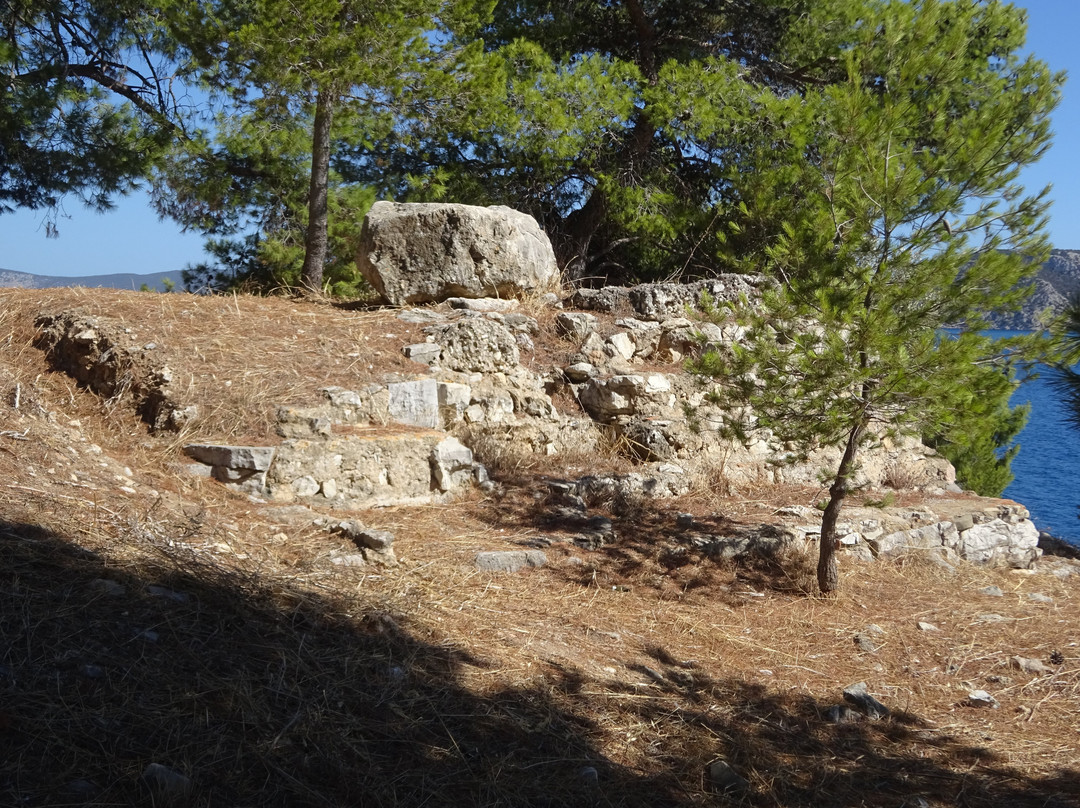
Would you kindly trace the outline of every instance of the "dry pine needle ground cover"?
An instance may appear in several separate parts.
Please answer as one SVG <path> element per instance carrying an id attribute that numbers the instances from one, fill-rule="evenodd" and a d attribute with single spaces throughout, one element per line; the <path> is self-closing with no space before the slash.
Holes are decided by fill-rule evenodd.
<path id="1" fill-rule="evenodd" d="M 693 806 L 1080 806 L 1080 577 L 963 567 L 954 577 L 918 563 L 843 564 L 842 593 L 828 601 L 810 596 L 811 562 L 800 555 L 744 566 L 670 552 L 675 513 L 684 508 L 717 525 L 764 522 L 778 505 L 814 501 L 815 491 L 764 489 L 735 498 L 699 491 L 686 500 L 611 512 L 618 541 L 596 551 L 554 543 L 547 567 L 510 575 L 479 573 L 472 562 L 477 551 L 527 546 L 546 531 L 538 468 L 519 465 L 501 500 L 474 493 L 453 505 L 384 509 L 358 515 L 369 525 L 394 531 L 398 567 L 341 567 L 331 560 L 349 547 L 292 510 L 257 505 L 209 481 L 175 475 L 179 444 L 191 439 L 268 441 L 275 405 L 310 401 L 322 385 L 353 387 L 389 372 L 408 373 L 399 346 L 423 338 L 388 312 L 351 311 L 282 299 L 214 298 L 78 290 L 0 291 L 0 805 L 161 805 L 140 775 L 154 762 L 190 778 L 178 804 L 202 806 Z M 105 403 L 48 368 L 32 343 L 35 314 L 73 308 L 117 318 L 164 353 L 205 413 L 189 435 L 155 437 L 124 407 Z M 887 720 L 832 724 L 823 717 L 846 685 L 860 681 L 893 712 Z M 749 782 L 741 790 L 717 794 L 705 772 L 719 758 Z M 546 333 L 532 361 L 551 362 L 567 347 Z M 1049 669 L 1029 675 L 1010 664 L 1013 656 L 1040 659 Z M 859 651 L 852 638 L 874 624 L 878 651 Z M 993 693 L 999 709 L 967 706 L 973 688 Z"/>

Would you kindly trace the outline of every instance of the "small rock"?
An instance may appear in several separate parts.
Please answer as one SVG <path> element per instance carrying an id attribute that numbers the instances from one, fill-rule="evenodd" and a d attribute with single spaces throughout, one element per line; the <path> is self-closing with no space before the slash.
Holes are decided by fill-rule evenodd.
<path id="1" fill-rule="evenodd" d="M 1037 659 L 1029 658 L 1025 658 L 1017 655 L 1011 658 L 1011 664 L 1016 668 L 1026 673 L 1037 675 L 1053 673 L 1053 669 L 1049 667 Z"/>
<path id="2" fill-rule="evenodd" d="M 853 635 L 853 642 L 860 651 L 867 653 L 875 653 L 881 648 L 881 644 L 865 633 L 860 632 Z"/>
<path id="3" fill-rule="evenodd" d="M 941 630 L 933 624 L 922 621 L 918 621 L 917 626 L 920 630 L 928 632 L 935 632 Z"/>
<path id="4" fill-rule="evenodd" d="M 320 485 L 315 479 L 310 476 L 303 476 L 292 481 L 291 485 L 293 491 L 297 496 L 304 497 L 311 497 L 318 493 L 320 489 Z"/>
<path id="5" fill-rule="evenodd" d="M 180 805 L 189 798 L 192 788 L 192 783 L 189 778 L 163 765 L 156 763 L 150 763 L 142 773 L 143 781 L 155 796 L 154 805 Z"/>
<path id="6" fill-rule="evenodd" d="M 987 596 L 996 597 L 1002 597 L 1004 593 L 999 586 L 988 586 L 979 590 L 979 593 Z"/>
<path id="7" fill-rule="evenodd" d="M 402 352 L 406 357 L 415 362 L 430 366 L 438 362 L 442 351 L 442 347 L 435 343 L 415 343 L 403 347 Z"/>
<path id="8" fill-rule="evenodd" d="M 61 789 L 61 793 L 65 799 L 77 802 L 91 802 L 100 794 L 101 788 L 91 781 L 82 778 L 68 781 Z"/>
<path id="9" fill-rule="evenodd" d="M 749 782 L 735 771 L 726 761 L 718 759 L 708 764 L 708 775 L 709 781 L 715 791 L 722 793 L 739 792 L 747 790 L 749 786 Z"/>
<path id="10" fill-rule="evenodd" d="M 597 374 L 595 366 L 587 362 L 577 362 L 566 367 L 563 372 L 567 379 L 573 383 L 582 383 Z"/>
<path id="11" fill-rule="evenodd" d="M 977 616 L 976 618 L 976 622 L 985 623 L 997 623 L 1006 621 L 1006 618 L 1001 615 L 994 613 L 985 613 Z"/>
<path id="12" fill-rule="evenodd" d="M 617 356 L 625 360 L 630 360 L 633 356 L 636 349 L 635 343 L 626 332 L 619 332 L 607 338 L 606 343 L 611 348 L 613 356 Z"/>
<path id="13" fill-rule="evenodd" d="M 189 598 L 187 594 L 180 592 L 158 585 L 148 585 L 147 590 L 148 594 L 152 596 L 172 601 L 176 603 L 184 603 L 188 602 Z"/>
<path id="14" fill-rule="evenodd" d="M 476 557 L 476 564 L 479 569 L 491 572 L 516 572 L 526 567 L 541 567 L 547 564 L 547 558 L 543 551 L 537 550 L 521 550 L 517 551 L 489 551 L 478 553 Z"/>
<path id="15" fill-rule="evenodd" d="M 1045 594 L 1037 593 L 1028 593 L 1027 597 L 1030 602 L 1048 604 L 1053 604 L 1053 599 Z"/>
<path id="16" fill-rule="evenodd" d="M 91 587 L 96 591 L 108 597 L 121 597 L 125 595 L 127 590 L 123 585 L 110 579 L 96 579 L 91 582 Z"/>
<path id="17" fill-rule="evenodd" d="M 336 566 L 351 567 L 360 567 L 366 565 L 366 560 L 362 553 L 352 553 L 350 554 L 343 554 L 331 556 L 329 561 Z"/>
<path id="18" fill-rule="evenodd" d="M 395 535 L 389 531 L 365 528 L 353 519 L 339 524 L 338 531 L 345 535 L 362 547 L 382 551 L 391 550 Z"/>
<path id="19" fill-rule="evenodd" d="M 593 315 L 575 312 L 564 312 L 557 315 L 555 319 L 555 329 L 558 334 L 578 341 L 583 340 L 594 331 L 598 319 Z"/>
<path id="20" fill-rule="evenodd" d="M 996 699 L 985 690 L 973 690 L 968 693 L 967 698 L 967 702 L 969 706 L 978 707 L 988 707 L 996 709 L 1000 706 Z"/>
<path id="21" fill-rule="evenodd" d="M 104 668 L 100 666 L 92 664 L 86 664 L 80 667 L 80 674 L 87 679 L 101 679 L 105 677 L 106 673 Z"/>
<path id="22" fill-rule="evenodd" d="M 845 705 L 835 705 L 828 708 L 825 712 L 824 717 L 829 723 L 836 724 L 844 724 L 857 722 L 862 718 L 861 714 Z"/>
<path id="23" fill-rule="evenodd" d="M 507 312 L 516 309 L 520 303 L 515 299 L 487 298 L 468 298 L 452 297 L 446 299 L 446 303 L 453 309 L 466 310 L 480 312 Z"/>
<path id="24" fill-rule="evenodd" d="M 541 329 L 538 322 L 533 318 L 523 314 L 517 313 L 506 314 L 503 321 L 506 326 L 517 332 L 521 332 L 531 336 L 535 336 L 539 334 Z"/>
<path id="25" fill-rule="evenodd" d="M 613 523 L 610 518 L 600 515 L 596 515 L 589 518 L 587 523 L 590 530 L 596 531 L 601 533 L 608 537 L 613 536 Z"/>
<path id="26" fill-rule="evenodd" d="M 872 719 L 886 718 L 889 714 L 888 708 L 878 701 L 868 693 L 866 682 L 858 682 L 843 689 L 843 698 Z"/>
<path id="27" fill-rule="evenodd" d="M 687 513 L 679 513 L 676 517 L 676 527 L 682 530 L 692 529 L 694 525 L 694 518 L 693 514 Z"/>
<path id="28" fill-rule="evenodd" d="M 590 785 L 594 785 L 598 783 L 598 772 L 594 767 L 586 766 L 579 770 L 578 775 L 581 780 Z"/>

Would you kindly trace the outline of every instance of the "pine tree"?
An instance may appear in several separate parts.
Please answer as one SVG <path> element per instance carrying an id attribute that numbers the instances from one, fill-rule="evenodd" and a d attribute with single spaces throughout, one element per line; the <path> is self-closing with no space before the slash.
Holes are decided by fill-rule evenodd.
<path id="1" fill-rule="evenodd" d="M 1057 330 L 1055 342 L 1059 353 L 1059 359 L 1054 368 L 1051 380 L 1066 405 L 1067 418 L 1073 427 L 1080 429 L 1080 373 L 1075 369 L 1080 360 L 1080 295 L 1071 298 Z"/>
<path id="2" fill-rule="evenodd" d="M 182 121 L 181 108 L 174 93 L 174 67 L 165 56 L 157 5 L 137 0 L 6 0 L 0 12 L 0 213 L 17 208 L 55 208 L 66 194 L 75 194 L 94 209 L 109 208 L 112 198 L 131 189 L 134 183 L 148 174 L 155 159 L 179 131 Z"/>
<path id="3" fill-rule="evenodd" d="M 728 385 L 733 402 L 751 404 L 759 427 L 805 452 L 818 445 L 837 446 L 843 455 L 830 474 L 829 498 L 822 521 L 817 583 L 824 593 L 838 587 L 836 524 L 856 473 L 860 449 L 892 433 L 925 434 L 941 423 L 954 423 L 1001 384 L 978 364 L 996 350 L 978 332 L 988 312 L 1014 306 L 1045 252 L 1045 192 L 1028 195 L 1017 181 L 1019 168 L 1037 159 L 1049 143 L 1049 114 L 1057 102 L 1063 77 L 1051 74 L 1040 60 L 1019 56 L 1024 34 L 1023 12 L 1000 2 L 881 0 L 875 3 L 842 56 L 846 80 L 796 97 L 780 94 L 761 99 L 761 114 L 773 125 L 774 137 L 754 152 L 755 171 L 730 178 L 740 189 L 743 222 L 762 229 L 761 248 L 745 257 L 743 266 L 768 270 L 780 281 L 757 306 L 740 313 L 749 327 L 749 343 L 726 354 L 706 354 L 699 368 Z M 941 338 L 941 327 L 964 322 L 968 328 L 954 339 Z M 778 200 L 788 200 L 783 219 L 769 220 Z M 744 226 L 734 221 L 731 229 L 737 237 Z"/>
<path id="4" fill-rule="evenodd" d="M 713 0 L 615 0 L 521 0 L 498 3 L 491 23 L 482 30 L 485 53 L 471 65 L 462 87 L 471 90 L 441 104 L 435 94 L 427 115 L 403 120 L 367 154 L 357 154 L 351 169 L 354 177 L 378 184 L 393 196 L 515 206 L 535 216 L 551 237 L 560 263 L 573 278 L 645 279 L 711 274 L 724 264 L 715 237 L 739 199 L 727 177 L 743 168 L 749 147 L 770 135 L 757 116 L 754 95 L 768 91 L 796 95 L 844 77 L 838 60 L 863 0 L 752 0 L 736 3 Z"/>
<path id="5" fill-rule="evenodd" d="M 438 70 L 434 32 L 442 21 L 463 25 L 487 12 L 485 2 L 324 0 L 175 0 L 170 18 L 174 37 L 199 68 L 200 77 L 225 108 L 215 124 L 216 135 L 188 144 L 163 174 L 158 198 L 162 211 L 214 235 L 233 235 L 257 224 L 258 261 L 281 263 L 286 254 L 302 256 L 299 282 L 310 291 L 322 291 L 327 265 L 344 268 L 346 248 L 334 251 L 331 215 L 336 205 L 358 222 L 373 196 L 369 190 L 345 185 L 331 169 L 335 150 L 351 146 L 360 147 L 378 131 L 393 127 L 393 110 L 406 82 L 422 69 Z M 236 249 L 250 253 L 250 245 L 221 245 L 224 251 Z"/>

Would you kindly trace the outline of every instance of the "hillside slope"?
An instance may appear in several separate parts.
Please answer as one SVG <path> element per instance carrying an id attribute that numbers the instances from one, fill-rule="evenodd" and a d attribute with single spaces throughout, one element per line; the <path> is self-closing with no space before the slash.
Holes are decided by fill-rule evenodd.
<path id="1" fill-rule="evenodd" d="M 813 519 L 819 488 L 752 483 L 731 487 L 718 474 L 678 498 L 577 503 L 556 496 L 568 475 L 629 468 L 615 450 L 546 456 L 510 451 L 485 459 L 496 484 L 428 504 L 353 511 L 306 502 L 271 503 L 194 472 L 181 447 L 194 442 L 274 445 L 282 440 L 279 406 L 298 414 L 329 385 L 355 390 L 417 373 L 401 346 L 422 344 L 425 308 L 410 323 L 391 310 L 355 311 L 285 299 L 199 297 L 78 289 L 0 290 L 0 766 L 0 804 L 354 806 L 706 806 L 1067 806 L 1080 804 L 1080 634 L 1080 564 L 1045 556 L 1029 571 L 937 563 L 917 554 L 875 563 L 843 558 L 841 593 L 830 600 L 810 596 L 813 547 L 735 561 L 680 540 L 689 513 L 696 527 L 729 534 L 784 518 Z M 151 432 L 129 401 L 140 367 L 112 379 L 114 395 L 99 397 L 47 363 L 34 319 L 64 311 L 111 319 L 147 362 L 156 361 L 201 414 L 178 432 Z M 553 311 L 528 308 L 540 326 L 522 363 L 546 367 L 573 352 L 552 330 Z M 478 569 L 479 553 L 540 551 L 547 563 L 502 574 Z M 344 519 L 393 534 L 393 558 L 374 558 L 339 525 Z M 860 681 L 890 712 L 875 721 L 842 689 Z M 942 498 L 898 490 L 896 508 L 910 514 L 941 507 Z M 578 544 L 568 523 L 608 524 L 603 541 Z M 980 706 L 980 689 L 999 706 Z"/>
<path id="2" fill-rule="evenodd" d="M 40 275 L 0 269 L 0 288 L 19 288 L 36 289 L 80 286 L 90 288 L 105 288 L 137 291 L 145 285 L 151 291 L 166 292 L 165 280 L 171 281 L 175 288 L 183 288 L 182 272 L 171 272 L 140 274 L 123 273 L 69 277 Z"/>
<path id="3" fill-rule="evenodd" d="M 1055 249 L 1048 260 L 1041 267 L 1034 281 L 1034 292 L 1018 312 L 1000 314 L 992 318 L 992 326 L 999 329 L 1012 330 L 1034 330 L 1040 327 L 1042 313 L 1048 310 L 1052 314 L 1059 314 L 1064 310 L 1070 298 L 1080 292 L 1080 250 Z"/>

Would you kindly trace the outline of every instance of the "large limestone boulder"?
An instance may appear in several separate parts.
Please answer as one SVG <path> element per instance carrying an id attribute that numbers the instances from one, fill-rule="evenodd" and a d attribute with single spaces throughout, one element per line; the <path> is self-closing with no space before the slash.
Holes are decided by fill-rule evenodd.
<path id="1" fill-rule="evenodd" d="M 375 203 L 364 220 L 356 263 L 361 273 L 389 304 L 394 305 L 443 301 L 448 298 L 516 297 L 528 292 L 553 287 L 557 279 L 557 267 L 550 241 L 532 217 L 504 206 L 483 207 L 449 204 L 379 202 Z"/>

